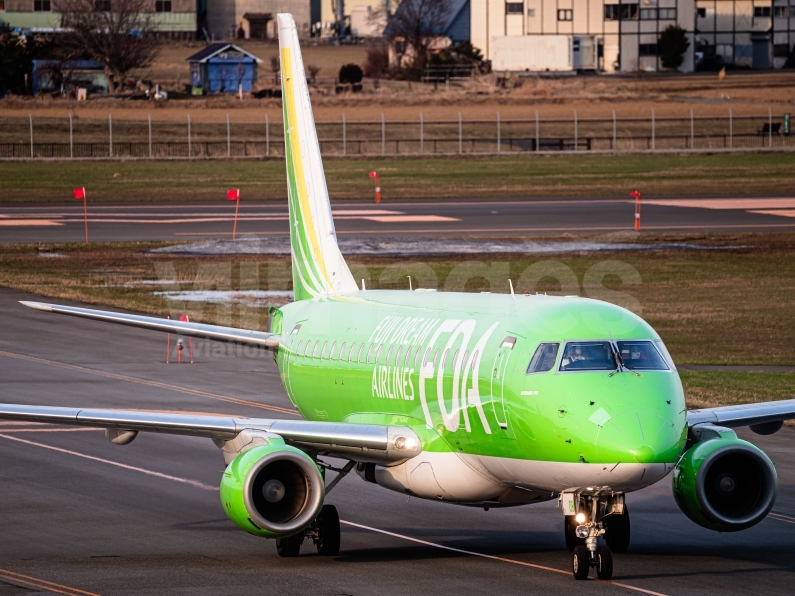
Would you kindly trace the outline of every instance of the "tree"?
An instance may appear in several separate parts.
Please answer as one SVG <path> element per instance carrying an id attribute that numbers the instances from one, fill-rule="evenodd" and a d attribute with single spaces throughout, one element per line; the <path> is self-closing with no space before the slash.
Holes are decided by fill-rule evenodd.
<path id="1" fill-rule="evenodd" d="M 441 35 L 442 30 L 450 17 L 450 0 L 403 0 L 394 14 L 389 17 L 385 35 L 396 50 L 398 67 L 402 67 L 407 58 L 410 62 L 409 70 L 411 75 L 417 78 L 421 75 L 429 60 L 430 48 Z"/>
<path id="2" fill-rule="evenodd" d="M 60 58 L 57 48 L 57 44 L 54 38 L 23 36 L 10 32 L 0 33 L 0 98 L 7 93 L 12 93 L 21 95 L 28 93 L 29 89 L 26 85 L 26 75 L 28 82 L 32 71 L 32 61 L 42 59 L 55 59 Z"/>
<path id="3" fill-rule="evenodd" d="M 117 92 L 122 89 L 128 73 L 134 69 L 145 68 L 151 65 L 159 50 L 153 36 L 155 24 L 150 0 L 60 0 L 58 4 L 62 15 L 62 26 L 70 31 L 63 36 L 63 47 L 85 55 L 91 59 L 103 64 L 110 92 Z"/>
<path id="4" fill-rule="evenodd" d="M 316 86 L 317 84 L 317 76 L 322 69 L 321 67 L 312 64 L 308 64 L 306 68 L 309 74 L 310 80 L 311 85 Z"/>
<path id="5" fill-rule="evenodd" d="M 356 84 L 360 83 L 363 77 L 363 72 L 360 66 L 356 64 L 345 64 L 340 69 L 338 77 L 341 84 Z"/>
<path id="6" fill-rule="evenodd" d="M 690 45 L 687 35 L 685 30 L 677 25 L 669 25 L 661 34 L 658 43 L 658 49 L 663 67 L 668 68 L 676 69 L 683 63 L 685 54 Z"/>

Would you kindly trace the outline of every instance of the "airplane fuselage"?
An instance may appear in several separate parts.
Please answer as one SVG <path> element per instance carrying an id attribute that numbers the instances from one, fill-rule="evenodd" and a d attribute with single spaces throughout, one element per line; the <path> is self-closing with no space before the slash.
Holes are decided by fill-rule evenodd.
<path id="1" fill-rule="evenodd" d="M 682 453 L 686 436 L 685 404 L 681 381 L 658 335 L 646 322 L 629 311 L 602 301 L 570 297 L 451 293 L 416 291 L 368 291 L 295 302 L 281 308 L 276 322 L 283 339 L 276 359 L 289 397 L 307 420 L 410 425 L 423 441 L 423 455 L 399 466 L 376 469 L 378 484 L 422 497 L 465 503 L 503 502 L 543 500 L 569 488 L 632 492 L 664 478 Z M 649 342 L 666 362 L 665 370 L 563 370 L 564 354 L 572 342 L 590 342 L 582 346 L 627 346 L 629 342 Z M 532 359 L 541 344 L 557 346 L 555 357 L 544 372 L 527 372 Z"/>

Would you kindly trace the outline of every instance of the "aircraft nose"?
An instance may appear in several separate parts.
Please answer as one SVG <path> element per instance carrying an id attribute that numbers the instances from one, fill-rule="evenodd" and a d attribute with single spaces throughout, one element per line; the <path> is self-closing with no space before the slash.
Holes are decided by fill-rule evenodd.
<path id="1" fill-rule="evenodd" d="M 602 417 L 596 443 L 598 459 L 604 463 L 620 462 L 645 463 L 674 461 L 678 453 L 679 433 L 672 422 L 657 414 L 636 412 L 623 414 L 608 418 Z"/>

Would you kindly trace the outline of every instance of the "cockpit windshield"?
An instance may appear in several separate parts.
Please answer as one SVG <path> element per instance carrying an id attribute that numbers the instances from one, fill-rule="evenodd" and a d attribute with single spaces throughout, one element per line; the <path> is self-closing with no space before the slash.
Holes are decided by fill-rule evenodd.
<path id="1" fill-rule="evenodd" d="M 616 341 L 624 366 L 630 370 L 669 370 L 669 368 L 651 341 Z"/>
<path id="2" fill-rule="evenodd" d="M 527 370 L 527 374 L 546 372 L 554 368 L 560 344 L 558 343 L 541 343 L 534 354 Z"/>
<path id="3" fill-rule="evenodd" d="M 614 371 L 619 367 L 614 356 L 613 349 L 609 341 L 588 341 L 586 342 L 570 342 L 566 344 L 559 369 L 561 372 L 574 371 L 599 371 L 603 370 Z"/>

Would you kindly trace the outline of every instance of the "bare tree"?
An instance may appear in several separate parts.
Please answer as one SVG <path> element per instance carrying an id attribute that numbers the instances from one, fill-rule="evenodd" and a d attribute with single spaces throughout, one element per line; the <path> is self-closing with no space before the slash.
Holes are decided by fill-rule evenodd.
<path id="1" fill-rule="evenodd" d="M 449 0 L 403 0 L 395 12 L 389 18 L 385 34 L 396 50 L 398 67 L 403 66 L 405 60 L 409 59 L 411 63 L 410 70 L 415 74 L 421 74 L 428 61 L 430 48 L 438 37 L 450 17 L 451 5 Z"/>
<path id="2" fill-rule="evenodd" d="M 317 76 L 322 69 L 318 66 L 311 64 L 307 65 L 307 71 L 309 72 L 311 85 L 316 86 L 317 84 Z"/>
<path id="3" fill-rule="evenodd" d="M 56 7 L 62 14 L 62 26 L 69 30 L 63 37 L 65 47 L 103 64 L 110 92 L 121 91 L 129 71 L 151 65 L 159 50 L 152 34 L 154 29 L 154 16 L 151 0 L 59 0 Z"/>

